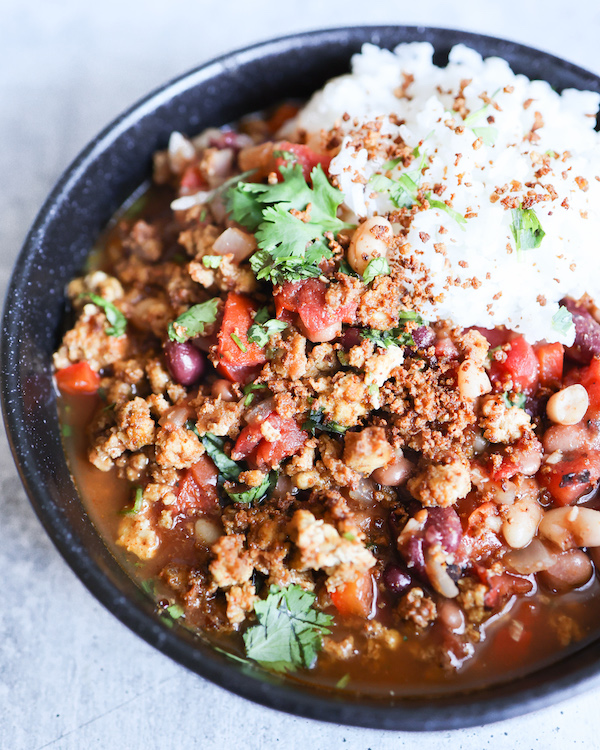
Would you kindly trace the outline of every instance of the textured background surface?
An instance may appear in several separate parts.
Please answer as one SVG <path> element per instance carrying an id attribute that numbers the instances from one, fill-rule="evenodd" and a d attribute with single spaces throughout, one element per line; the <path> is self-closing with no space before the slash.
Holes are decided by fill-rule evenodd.
<path id="1" fill-rule="evenodd" d="M 597 708 L 600 692 L 588 694 L 527 717 L 477 729 L 421 735 L 389 733 L 332 726 L 289 717 L 236 698 L 178 667 L 132 634 L 90 596 L 55 551 L 29 507 L 10 456 L 5 437 L 0 436 L 0 569 L 3 581 L 0 608 L 0 747 L 4 750 L 63 750 L 189 748 L 253 748 L 384 750 L 398 747 L 432 749 L 451 746 L 455 750 L 597 747 L 600 720 Z M 105 0 L 99 3 L 0 0 L 0 283 L 2 296 L 19 247 L 35 214 L 61 172 L 91 137 L 129 104 L 168 79 L 216 55 L 258 40 L 299 30 L 345 24 L 403 23 L 455 27 L 509 38 L 549 51 L 599 73 L 600 4 L 587 0 L 575 4 L 554 0 L 456 1 L 428 0 L 418 3 L 347 0 L 342 17 L 340 5 L 329 0 L 275 1 L 151 0 Z"/>

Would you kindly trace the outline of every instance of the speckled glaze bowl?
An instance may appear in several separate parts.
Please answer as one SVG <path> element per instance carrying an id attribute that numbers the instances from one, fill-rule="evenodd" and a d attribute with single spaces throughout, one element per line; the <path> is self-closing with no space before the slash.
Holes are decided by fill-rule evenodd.
<path id="1" fill-rule="evenodd" d="M 425 698 L 385 700 L 316 691 L 268 673 L 255 666 L 238 664 L 177 624 L 169 629 L 152 604 L 117 563 L 104 544 L 83 508 L 70 474 L 61 443 L 50 357 L 58 342 L 65 300 L 65 285 L 80 269 L 94 241 L 115 211 L 150 174 L 152 152 L 165 147 L 172 129 L 194 134 L 207 127 L 222 125 L 288 97 L 306 97 L 331 77 L 348 71 L 350 57 L 367 41 L 391 48 L 402 41 L 431 41 L 436 51 L 435 62 L 443 65 L 453 44 L 464 42 L 486 56 L 495 55 L 505 58 L 516 72 L 547 80 L 557 89 L 572 87 L 600 91 L 600 78 L 557 58 L 508 41 L 457 31 L 415 27 L 364 27 L 314 31 L 268 42 L 232 53 L 202 66 L 158 89 L 116 120 L 87 147 L 63 175 L 40 212 L 17 261 L 7 295 L 2 328 L 2 403 L 10 443 L 23 483 L 38 516 L 61 554 L 94 596 L 118 618 L 149 643 L 203 677 L 250 700 L 291 713 L 320 720 L 384 729 L 425 730 L 457 728 L 500 720 L 534 710 L 600 684 L 600 640 L 580 644 L 558 661 L 516 681 L 468 693 Z"/>

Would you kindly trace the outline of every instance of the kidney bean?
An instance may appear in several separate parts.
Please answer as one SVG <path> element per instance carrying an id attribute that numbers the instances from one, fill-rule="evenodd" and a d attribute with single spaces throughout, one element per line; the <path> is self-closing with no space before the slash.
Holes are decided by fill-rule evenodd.
<path id="1" fill-rule="evenodd" d="M 359 346 L 362 342 L 362 338 L 360 333 L 360 329 L 351 327 L 347 328 L 339 338 L 339 343 L 341 344 L 345 351 L 348 351 L 355 346 Z"/>
<path id="2" fill-rule="evenodd" d="M 439 544 L 448 553 L 455 552 L 459 545 L 462 537 L 462 528 L 459 516 L 453 508 L 441 508 L 437 507 L 428 509 L 428 514 L 424 529 L 424 544 L 427 549 L 435 544 Z"/>
<path id="3" fill-rule="evenodd" d="M 164 350 L 167 367 L 174 380 L 181 385 L 188 386 L 198 381 L 205 371 L 205 359 L 202 353 L 190 343 L 181 343 L 169 341 L 165 345 Z"/>
<path id="4" fill-rule="evenodd" d="M 412 336 L 416 346 L 421 349 L 427 348 L 435 344 L 436 340 L 435 332 L 430 328 L 426 326 L 421 326 L 412 331 Z"/>
<path id="5" fill-rule="evenodd" d="M 575 327 L 575 340 L 572 346 L 566 348 L 566 352 L 569 357 L 579 363 L 584 364 L 589 364 L 594 356 L 600 354 L 600 325 L 584 307 L 577 305 L 571 298 L 564 298 L 561 302 L 572 314 Z"/>
<path id="6" fill-rule="evenodd" d="M 543 583 L 554 592 L 562 592 L 582 586 L 590 580 L 593 571 L 591 562 L 588 556 L 582 551 L 578 549 L 571 549 L 561 554 L 555 564 L 546 570 L 539 573 L 538 576 Z"/>
<path id="7" fill-rule="evenodd" d="M 412 578 L 407 570 L 399 565 L 394 563 L 389 563 L 385 568 L 383 574 L 383 581 L 386 587 L 391 593 L 399 595 L 405 592 L 413 583 Z"/>

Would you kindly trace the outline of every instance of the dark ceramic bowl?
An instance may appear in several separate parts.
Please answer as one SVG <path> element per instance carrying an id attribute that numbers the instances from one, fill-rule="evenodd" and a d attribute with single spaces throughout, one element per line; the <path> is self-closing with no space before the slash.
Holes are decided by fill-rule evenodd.
<path id="1" fill-rule="evenodd" d="M 180 627 L 167 628 L 150 601 L 116 563 L 85 512 L 71 478 L 61 443 L 50 357 L 57 345 L 65 301 L 64 286 L 79 271 L 97 236 L 120 205 L 150 174 L 152 152 L 165 146 L 173 129 L 193 134 L 209 126 L 219 126 L 285 98 L 307 96 L 329 78 L 348 70 L 350 56 L 368 41 L 390 48 L 403 41 L 424 40 L 434 44 L 437 64 L 445 64 L 451 46 L 463 41 L 486 56 L 497 55 L 507 59 L 515 71 L 546 80 L 559 90 L 568 87 L 600 91 L 600 78 L 557 58 L 514 43 L 458 31 L 400 27 L 372 27 L 317 31 L 268 42 L 228 55 L 195 70 L 159 89 L 116 120 L 83 151 L 57 184 L 35 222 L 17 262 L 8 291 L 2 330 L 2 402 L 10 443 L 23 482 L 37 514 L 61 554 L 91 592 L 127 626 L 170 657 L 217 684 L 258 703 L 306 717 L 373 728 L 427 730 L 483 724 L 535 710 L 600 683 L 600 641 L 591 642 L 554 663 L 517 681 L 472 693 L 425 699 L 387 700 L 319 693 L 252 667 L 239 665 Z"/>

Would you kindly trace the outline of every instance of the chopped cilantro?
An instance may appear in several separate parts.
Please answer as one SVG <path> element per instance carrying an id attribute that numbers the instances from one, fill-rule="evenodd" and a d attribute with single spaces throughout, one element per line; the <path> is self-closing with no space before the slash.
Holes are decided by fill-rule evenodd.
<path id="1" fill-rule="evenodd" d="M 150 596 L 154 596 L 156 583 L 153 579 L 147 579 L 142 581 L 140 585 L 142 589 L 146 594 Z"/>
<path id="2" fill-rule="evenodd" d="M 369 393 L 372 397 L 376 397 L 379 393 L 379 387 L 375 384 L 370 384 L 367 389 Z"/>
<path id="3" fill-rule="evenodd" d="M 322 409 L 317 410 L 311 410 L 306 420 L 302 425 L 302 429 L 314 436 L 317 431 L 325 432 L 333 434 L 342 434 L 346 432 L 347 428 L 332 420 L 327 419 Z"/>
<path id="4" fill-rule="evenodd" d="M 376 277 L 380 275 L 390 275 L 390 268 L 388 260 L 385 258 L 378 257 L 372 259 L 367 265 L 363 274 L 363 281 L 367 284 L 371 282 Z"/>
<path id="5" fill-rule="evenodd" d="M 553 329 L 563 335 L 567 335 L 572 329 L 574 324 L 572 314 L 565 306 L 561 305 L 556 313 L 553 315 L 551 323 Z"/>
<path id="6" fill-rule="evenodd" d="M 237 346 L 243 353 L 247 353 L 247 348 L 243 343 L 237 334 L 231 332 L 230 336 L 231 338 Z"/>
<path id="7" fill-rule="evenodd" d="M 129 508 L 125 508 L 120 511 L 120 514 L 130 516 L 138 514 L 141 510 L 143 505 L 143 489 L 140 487 L 136 487 L 135 492 L 134 502 L 133 506 Z"/>
<path id="8" fill-rule="evenodd" d="M 337 209 L 344 199 L 343 193 L 330 184 L 320 164 L 311 171 L 312 189 L 305 180 L 300 164 L 288 164 L 278 167 L 283 180 L 272 185 L 239 182 L 227 192 L 227 208 L 233 219 L 255 233 L 259 249 L 250 259 L 252 269 L 259 280 L 266 279 L 276 284 L 286 280 L 297 280 L 321 276 L 319 262 L 332 256 L 324 235 L 328 231 L 337 234 L 340 230 L 354 226 L 337 219 Z M 306 212 L 303 219 L 291 213 L 292 210 Z"/>
<path id="9" fill-rule="evenodd" d="M 268 387 L 264 384 L 260 383 L 257 384 L 253 383 L 248 385 L 243 388 L 243 393 L 246 394 L 246 398 L 244 400 L 244 406 L 249 406 L 252 402 L 254 398 L 255 393 L 254 392 L 258 390 L 266 389 Z"/>
<path id="10" fill-rule="evenodd" d="M 207 433 L 201 437 L 201 441 L 207 453 L 214 463 L 223 479 L 231 481 L 237 481 L 241 472 L 241 469 L 236 462 L 231 459 L 223 450 L 224 444 L 224 439 L 210 433 Z"/>
<path id="11" fill-rule="evenodd" d="M 511 230 L 515 243 L 518 256 L 522 250 L 536 249 L 540 246 L 545 234 L 537 217 L 533 209 L 525 209 L 521 208 L 511 209 L 512 220 L 511 223 Z"/>
<path id="12" fill-rule="evenodd" d="M 127 325 L 127 319 L 123 314 L 113 303 L 106 300 L 102 297 L 93 293 L 83 293 L 78 297 L 88 299 L 103 310 L 109 324 L 105 329 L 105 333 L 110 336 L 117 337 L 125 333 Z"/>
<path id="13" fill-rule="evenodd" d="M 218 255 L 206 255 L 202 257 L 202 263 L 206 268 L 215 269 L 219 267 L 224 256 Z"/>
<path id="14" fill-rule="evenodd" d="M 63 424 L 61 427 L 61 433 L 64 438 L 68 438 L 72 436 L 73 432 L 73 431 L 71 426 L 67 424 Z"/>
<path id="15" fill-rule="evenodd" d="M 503 392 L 502 397 L 503 401 L 506 408 L 512 408 L 512 407 L 524 409 L 526 402 L 526 398 L 525 394 L 521 393 L 516 393 L 509 397 L 509 392 Z"/>
<path id="16" fill-rule="evenodd" d="M 343 538 L 344 538 L 349 541 L 356 541 L 356 535 L 350 532 L 345 532 L 342 534 Z"/>
<path id="17" fill-rule="evenodd" d="M 322 647 L 322 636 L 330 632 L 328 627 L 333 619 L 331 615 L 327 615 L 314 609 L 315 594 L 304 590 L 295 584 L 283 589 L 271 585 L 267 599 L 255 602 L 254 609 L 259 624 L 247 628 L 243 636 L 247 656 L 267 668 L 280 672 L 301 668 L 310 668 L 314 666 L 318 653 Z"/>
<path id="18" fill-rule="evenodd" d="M 490 349 L 489 350 L 487 356 L 488 359 L 493 359 L 495 353 L 502 350 L 503 348 L 501 344 Z"/>
<path id="19" fill-rule="evenodd" d="M 396 327 L 385 331 L 369 328 L 362 328 L 360 333 L 362 337 L 371 341 L 377 346 L 381 348 L 387 348 L 391 346 L 414 346 L 415 343 L 411 334 L 403 329 L 405 327 Z"/>
<path id="20" fill-rule="evenodd" d="M 429 192 L 426 197 L 429 204 L 431 208 L 436 208 L 436 209 L 444 211 L 460 225 L 464 229 L 464 224 L 466 224 L 467 219 L 466 221 L 465 217 L 442 201 L 437 200 L 432 198 Z"/>
<path id="21" fill-rule="evenodd" d="M 248 504 L 262 500 L 266 496 L 271 494 L 278 480 L 278 472 L 273 470 L 267 476 L 259 486 L 250 488 L 248 490 L 240 492 L 226 491 L 231 500 L 235 502 Z"/>
<path id="22" fill-rule="evenodd" d="M 183 343 L 189 339 L 204 333 L 206 324 L 211 324 L 216 321 L 219 299 L 216 298 L 200 304 L 194 305 L 169 325 L 168 331 L 169 339 L 176 342 Z"/>
<path id="23" fill-rule="evenodd" d="M 288 324 L 283 321 L 269 318 L 269 313 L 267 308 L 263 307 L 255 315 L 253 324 L 249 328 L 247 337 L 249 341 L 255 343 L 262 348 L 267 346 L 271 336 L 284 330 Z"/>
<path id="24" fill-rule="evenodd" d="M 493 126 L 483 126 L 472 128 L 473 132 L 477 138 L 481 138 L 482 142 L 487 146 L 493 146 L 498 136 L 498 130 Z"/>
<path id="25" fill-rule="evenodd" d="M 173 604 L 165 608 L 167 612 L 171 618 L 175 620 L 181 618 L 184 614 L 184 609 L 178 604 Z"/>
<path id="26" fill-rule="evenodd" d="M 340 273 L 358 278 L 360 278 L 360 275 L 354 271 L 345 258 L 342 258 L 339 264 L 339 268 L 338 269 Z"/>
<path id="27" fill-rule="evenodd" d="M 341 677 L 336 684 L 336 688 L 340 689 L 344 689 L 348 684 L 350 680 L 350 675 L 351 674 L 347 673 Z"/>
<path id="28" fill-rule="evenodd" d="M 347 367 L 349 364 L 349 357 L 347 353 L 347 352 L 342 349 L 340 349 L 336 351 L 337 358 L 339 362 L 343 367 Z"/>

